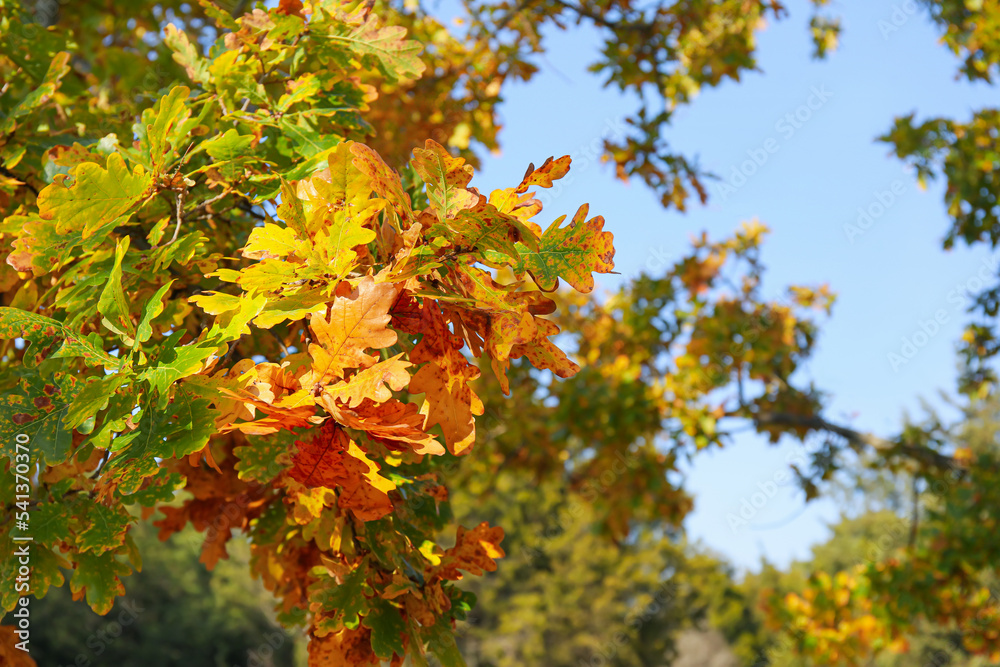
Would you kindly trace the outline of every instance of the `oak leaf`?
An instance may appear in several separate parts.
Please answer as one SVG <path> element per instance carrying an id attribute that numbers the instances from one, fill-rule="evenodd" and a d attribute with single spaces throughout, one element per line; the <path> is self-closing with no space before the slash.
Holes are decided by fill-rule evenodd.
<path id="1" fill-rule="evenodd" d="M 332 304 L 328 317 L 312 316 L 310 326 L 322 351 L 321 372 L 342 379 L 344 370 L 352 368 L 365 368 L 375 363 L 375 358 L 364 351 L 370 348 L 385 348 L 395 344 L 397 340 L 397 334 L 387 327 L 391 319 L 389 312 L 397 296 L 397 287 L 389 283 L 376 284 L 370 275 L 361 279 L 351 297 L 337 297 Z"/>
<path id="2" fill-rule="evenodd" d="M 479 199 L 479 195 L 465 188 L 473 177 L 473 167 L 467 164 L 463 158 L 454 157 L 442 146 L 429 138 L 425 144 L 425 148 L 414 148 L 411 166 L 427 184 L 428 199 L 442 221 L 455 215 L 458 211 L 475 206 Z"/>
<path id="3" fill-rule="evenodd" d="M 401 359 L 403 353 L 395 356 L 356 373 L 348 379 L 324 389 L 324 393 L 336 400 L 344 403 L 351 408 L 355 408 L 368 398 L 380 403 L 384 402 L 392 398 L 392 391 L 399 391 L 407 387 L 411 381 L 407 368 L 413 364 Z"/>
<path id="4" fill-rule="evenodd" d="M 410 381 L 409 391 L 414 394 L 425 393 L 426 399 L 421 412 L 427 416 L 425 428 L 440 424 L 449 449 L 454 454 L 459 455 L 468 450 L 475 442 L 475 424 L 474 415 L 482 415 L 484 410 L 483 403 L 468 384 L 481 375 L 479 369 L 472 365 L 459 351 L 452 347 L 446 347 L 441 356 L 432 358 L 420 368 Z M 411 357 L 417 363 L 425 358 L 421 355 L 425 353 L 418 343 Z"/>
<path id="5" fill-rule="evenodd" d="M 353 410 L 337 404 L 330 396 L 323 394 L 317 399 L 338 423 L 350 428 L 367 432 L 368 436 L 395 449 L 409 448 L 417 454 L 441 455 L 445 451 L 432 434 L 426 433 L 423 428 L 425 417 L 414 404 L 401 402 L 394 399 L 379 404 L 372 401 L 365 401 Z"/>
<path id="6" fill-rule="evenodd" d="M 585 222 L 589 206 L 584 205 L 579 208 L 569 226 L 560 227 L 566 216 L 558 217 L 542 235 L 537 253 L 526 249 L 520 251 L 521 260 L 513 266 L 515 274 L 520 278 L 526 272 L 530 273 L 539 288 L 545 291 L 554 291 L 558 286 L 558 279 L 562 278 L 576 290 L 585 293 L 592 292 L 594 285 L 592 273 L 611 273 L 614 268 L 613 233 L 603 231 L 604 219 L 599 215 Z"/>
<path id="7" fill-rule="evenodd" d="M 22 640 L 15 633 L 17 629 L 13 626 L 6 626 L 0 626 L 0 663 L 8 667 L 37 667 L 37 664 L 27 651 L 22 650 L 14 646 Z"/>
<path id="8" fill-rule="evenodd" d="M 484 571 L 495 571 L 497 567 L 495 559 L 504 557 L 505 553 L 499 545 L 505 536 L 501 527 L 490 527 L 487 522 L 483 522 L 471 530 L 458 526 L 455 546 L 445 551 L 441 558 L 440 564 L 433 569 L 432 579 L 460 580 L 463 576 L 459 570 L 464 570 L 475 575 L 482 575 Z"/>
<path id="9" fill-rule="evenodd" d="M 553 181 L 561 178 L 569 172 L 571 159 L 568 155 L 555 160 L 550 156 L 537 170 L 531 163 L 522 181 L 513 191 L 517 194 L 525 193 L 531 186 L 538 186 L 547 188 L 552 187 Z"/>
<path id="10" fill-rule="evenodd" d="M 378 474 L 378 465 L 367 457 L 366 453 L 336 425 L 328 423 L 308 442 L 297 442 L 297 450 L 289 474 L 293 479 L 307 486 L 341 489 L 338 502 L 342 508 L 351 510 L 360 519 L 366 521 L 378 519 L 392 511 L 392 504 L 386 493 L 396 488 L 394 483 Z"/>

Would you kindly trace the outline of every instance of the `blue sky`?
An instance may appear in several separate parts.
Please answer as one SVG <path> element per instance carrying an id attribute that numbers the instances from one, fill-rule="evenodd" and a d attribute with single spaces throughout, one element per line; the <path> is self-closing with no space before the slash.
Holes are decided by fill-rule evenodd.
<path id="1" fill-rule="evenodd" d="M 805 376 L 832 395 L 830 416 L 885 436 L 898 428 L 905 411 L 919 416 L 921 397 L 939 406 L 938 390 L 953 392 L 956 374 L 955 344 L 965 320 L 962 292 L 976 288 L 977 272 L 997 273 L 984 249 L 943 251 L 940 242 L 948 226 L 939 182 L 921 192 L 911 174 L 874 138 L 888 130 L 895 116 L 916 112 L 919 118 L 941 115 L 966 119 L 972 110 L 996 102 L 987 87 L 956 80 L 957 60 L 939 43 L 937 32 L 923 12 L 907 13 L 905 1 L 832 2 L 831 12 L 843 16 L 844 32 L 839 49 L 824 61 L 812 61 L 806 1 L 790 1 L 791 16 L 770 26 L 760 35 L 759 72 L 704 93 L 677 113 L 668 138 L 673 147 L 698 158 L 702 167 L 728 178 L 753 153 L 769 150 L 766 162 L 726 197 L 710 185 L 711 201 L 684 214 L 661 208 L 655 195 L 640 183 L 624 184 L 614 179 L 611 168 L 586 159 L 591 145 L 634 109 L 634 103 L 602 85 L 585 67 L 596 58 L 596 33 L 585 30 L 549 34 L 540 74 L 530 82 L 509 87 L 503 108 L 502 154 L 486 157 L 474 183 L 483 191 L 518 183 L 529 161 L 539 165 L 547 156 L 573 155 L 572 181 L 547 203 L 545 218 L 573 213 L 579 203 L 590 202 L 592 214 L 603 214 L 615 236 L 617 276 L 599 276 L 598 287 L 609 288 L 686 252 L 692 235 L 705 230 L 716 239 L 733 231 L 741 221 L 757 217 L 773 230 L 763 250 L 767 295 L 778 298 L 785 285 L 828 283 L 840 295 Z M 830 499 L 805 505 L 800 491 L 776 477 L 800 451 L 790 442 L 774 447 L 750 435 L 739 437 L 733 447 L 700 455 L 686 473 L 697 504 L 687 525 L 690 536 L 727 557 L 739 568 L 756 569 L 762 556 L 778 564 L 808 556 L 809 546 L 827 537 L 826 523 L 839 515 Z M 762 489 L 776 491 L 746 525 L 734 529 L 726 519 Z M 888 355 L 901 352 L 905 339 L 917 345 L 917 355 L 894 368 Z M 857 225 L 859 207 L 874 213 L 866 230 Z M 798 112 L 803 122 L 780 124 L 787 114 Z M 807 114 L 798 108 L 810 102 L 814 108 Z"/>

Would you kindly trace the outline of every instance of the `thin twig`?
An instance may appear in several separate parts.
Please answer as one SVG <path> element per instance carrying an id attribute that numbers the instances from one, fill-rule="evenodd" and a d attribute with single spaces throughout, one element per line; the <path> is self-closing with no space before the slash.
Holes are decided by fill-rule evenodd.
<path id="1" fill-rule="evenodd" d="M 289 356 L 290 354 L 289 350 L 281 339 L 273 329 L 268 329 L 269 333 L 273 336 L 279 345 L 281 349 L 284 356 Z"/>
<path id="2" fill-rule="evenodd" d="M 599 14 L 594 13 L 580 6 L 571 4 L 562 0 L 553 0 L 556 4 L 577 13 L 581 16 L 589 19 L 599 26 L 615 30 L 653 31 L 656 27 L 656 23 L 648 23 L 628 22 L 623 18 L 616 21 L 610 20 Z"/>
<path id="3" fill-rule="evenodd" d="M 93 479 L 97 479 L 100 475 L 104 467 L 110 458 L 111 452 L 110 448 L 106 450 L 102 456 L 102 458 L 94 472 Z"/>
<path id="4" fill-rule="evenodd" d="M 222 192 L 197 206 L 189 211 L 184 212 L 182 216 L 183 220 L 188 218 L 204 211 L 212 204 L 218 201 L 232 192 L 227 188 Z"/>
<path id="5" fill-rule="evenodd" d="M 219 366 L 226 366 L 233 355 L 236 349 L 242 340 L 244 336 L 240 336 L 240 338 L 232 342 L 227 352 L 224 356 L 219 362 Z M 226 372 L 228 373 L 228 368 Z"/>
<path id="6" fill-rule="evenodd" d="M 174 169 L 172 176 L 176 176 L 180 169 L 186 162 L 189 153 L 195 142 L 190 142 L 187 146 L 185 150 L 177 164 Z"/>
<path id="7" fill-rule="evenodd" d="M 258 213 L 253 210 L 251 205 L 249 205 L 245 202 L 240 202 L 237 206 L 240 210 L 254 218 L 262 221 L 266 221 L 267 217 Z"/>
<path id="8" fill-rule="evenodd" d="M 164 245 L 170 245 L 177 240 L 183 219 L 184 190 L 183 189 L 177 192 L 176 201 L 176 226 L 172 238 Z"/>
<path id="9" fill-rule="evenodd" d="M 819 416 L 806 416 L 787 413 L 762 413 L 749 416 L 758 425 L 768 425 L 802 427 L 813 430 L 829 432 L 842 437 L 856 447 L 871 447 L 884 452 L 897 453 L 921 462 L 933 468 L 954 470 L 959 469 L 958 463 L 951 457 L 940 453 L 928 447 L 895 442 L 828 422 Z"/>

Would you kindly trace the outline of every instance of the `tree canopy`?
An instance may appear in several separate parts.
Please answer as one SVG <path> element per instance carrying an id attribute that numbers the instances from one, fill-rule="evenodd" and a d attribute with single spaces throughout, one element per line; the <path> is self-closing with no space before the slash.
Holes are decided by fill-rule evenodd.
<path id="1" fill-rule="evenodd" d="M 625 138 L 603 144 L 618 177 L 646 182 L 669 208 L 707 199 L 706 172 L 665 142 L 672 112 L 699 91 L 755 69 L 755 33 L 788 12 L 777 0 L 667 1 L 641 6 L 625 1 L 462 2 L 466 23 L 448 27 L 416 2 L 146 2 L 122 11 L 103 3 L 0 2 L 0 339 L 0 503 L 0 601 L 7 612 L 19 606 L 17 537 L 30 536 L 30 591 L 37 599 L 64 585 L 99 614 L 109 614 L 142 558 L 133 526 L 156 510 L 161 540 L 190 527 L 205 534 L 200 559 L 210 569 L 226 558 L 234 530 L 250 539 L 249 570 L 277 600 L 277 621 L 308 633 L 309 665 L 465 664 L 454 633 L 476 603 L 468 578 L 496 570 L 499 558 L 556 553 L 568 569 L 585 546 L 606 579 L 634 563 L 647 578 L 605 590 L 630 604 L 661 582 L 700 582 L 634 628 L 625 624 L 619 654 L 643 665 L 642 652 L 669 653 L 678 613 L 725 614 L 704 597 L 727 587 L 720 564 L 685 552 L 676 541 L 692 503 L 678 476 L 678 461 L 729 443 L 739 429 L 805 441 L 812 457 L 793 471 L 810 499 L 845 465 L 907 474 L 922 496 L 922 517 L 905 543 L 833 576 L 818 573 L 798 588 L 766 590 L 766 623 L 788 633 L 794 652 L 819 664 L 861 664 L 877 651 L 906 651 L 908 638 L 924 621 L 958 632 L 961 650 L 1000 661 L 1000 611 L 989 588 L 998 560 L 996 444 L 931 419 L 884 438 L 856 431 L 827 415 L 828 395 L 799 379 L 835 298 L 827 285 L 790 285 L 780 301 L 763 297 L 759 252 L 768 228 L 753 220 L 721 240 L 702 236 L 665 271 L 633 280 L 605 300 L 594 297 L 594 275 L 614 272 L 614 211 L 544 210 L 535 195 L 569 173 L 571 158 L 540 156 L 519 181 L 485 194 L 473 185 L 478 154 L 501 145 L 498 112 L 508 83 L 533 76 L 547 30 L 591 23 L 604 41 L 592 71 L 639 102 Z M 954 224 L 944 243 L 997 243 L 997 110 L 981 109 L 970 120 L 898 118 L 882 138 L 925 179 L 947 179 L 946 205 Z M 992 85 L 1000 57 L 1000 3 L 923 1 L 960 63 L 960 75 Z M 964 335 L 962 387 L 974 408 L 994 393 L 1000 282 L 977 297 L 977 320 Z M 832 52 L 841 24 L 815 0 L 810 25 L 817 58 Z M 531 493 L 542 516 L 503 526 L 505 494 Z M 453 516 L 451 495 L 493 497 L 471 521 Z M 532 544 L 529 525 L 541 519 L 563 526 L 547 546 Z M 31 664 L 7 629 L 0 650 L 12 664 Z M 529 595 L 545 596 L 548 582 L 506 574 Z M 603 543 L 571 527 L 582 516 L 600 526 Z M 542 650 L 544 639 L 532 634 L 510 660 Z M 491 639 L 475 630 L 463 642 L 485 648 Z M 552 665 L 580 659 L 571 646 Z"/>

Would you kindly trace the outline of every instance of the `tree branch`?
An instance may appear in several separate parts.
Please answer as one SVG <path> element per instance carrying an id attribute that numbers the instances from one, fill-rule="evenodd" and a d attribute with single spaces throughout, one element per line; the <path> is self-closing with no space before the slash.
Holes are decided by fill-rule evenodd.
<path id="1" fill-rule="evenodd" d="M 225 190 L 213 197 L 203 202 L 189 211 L 185 211 L 182 216 L 182 219 L 186 219 L 204 211 L 212 204 L 220 200 L 232 192 L 228 189 Z"/>
<path id="2" fill-rule="evenodd" d="M 865 448 L 870 447 L 885 453 L 896 453 L 916 460 L 930 467 L 941 469 L 956 469 L 960 467 L 954 459 L 927 447 L 895 442 L 829 422 L 818 416 L 806 416 L 783 413 L 762 413 L 751 417 L 757 426 L 779 426 L 802 427 L 813 430 L 831 433 L 843 438 L 856 448 Z"/>
<path id="3" fill-rule="evenodd" d="M 554 0 L 555 4 L 574 12 L 581 16 L 589 19 L 599 26 L 614 30 L 629 30 L 650 32 L 656 29 L 656 24 L 652 22 L 648 23 L 626 21 L 624 18 L 616 21 L 610 20 L 581 6 L 571 4 L 562 0 Z"/>
<path id="4" fill-rule="evenodd" d="M 237 206 L 239 209 L 248 215 L 256 219 L 263 221 L 267 220 L 266 216 L 260 214 L 253 210 L 251 205 L 241 200 Z"/>

